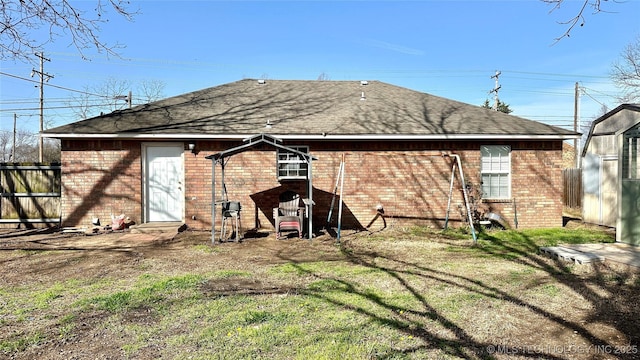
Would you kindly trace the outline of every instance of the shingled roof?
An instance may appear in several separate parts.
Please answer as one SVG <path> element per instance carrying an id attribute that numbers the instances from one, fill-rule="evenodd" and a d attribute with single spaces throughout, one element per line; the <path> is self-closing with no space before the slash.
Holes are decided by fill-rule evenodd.
<path id="1" fill-rule="evenodd" d="M 261 133 L 287 138 L 326 138 L 347 139 L 370 138 L 462 139 L 483 138 L 538 138 L 567 139 L 579 136 L 575 132 L 472 105 L 376 81 L 320 81 L 246 79 L 189 93 L 84 120 L 45 131 L 45 136 L 61 138 L 86 137 L 149 138 L 242 138 Z"/>

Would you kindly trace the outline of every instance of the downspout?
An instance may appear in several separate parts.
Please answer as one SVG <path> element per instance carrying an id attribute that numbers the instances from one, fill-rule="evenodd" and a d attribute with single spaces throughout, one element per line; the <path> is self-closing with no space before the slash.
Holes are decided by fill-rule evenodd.
<path id="1" fill-rule="evenodd" d="M 212 202 L 211 206 L 212 216 L 212 224 L 211 237 L 212 245 L 215 245 L 215 234 L 216 212 L 216 197 L 215 174 L 215 168 L 217 164 L 217 160 L 212 160 Z"/>
<path id="2" fill-rule="evenodd" d="M 308 196 L 307 195 L 308 201 L 308 239 L 312 241 L 313 235 L 313 223 L 312 219 L 313 215 L 313 192 L 312 159 L 310 155 L 307 156 L 308 166 L 308 190 L 307 188 Z"/>

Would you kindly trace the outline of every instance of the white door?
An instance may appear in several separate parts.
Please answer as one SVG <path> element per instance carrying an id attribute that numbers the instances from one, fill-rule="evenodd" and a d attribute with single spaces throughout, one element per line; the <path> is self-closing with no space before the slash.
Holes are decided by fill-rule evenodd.
<path id="1" fill-rule="evenodd" d="M 147 222 L 168 221 L 182 221 L 184 196 L 182 155 L 183 151 L 183 146 L 146 146 L 146 164 L 147 188 L 146 190 Z"/>

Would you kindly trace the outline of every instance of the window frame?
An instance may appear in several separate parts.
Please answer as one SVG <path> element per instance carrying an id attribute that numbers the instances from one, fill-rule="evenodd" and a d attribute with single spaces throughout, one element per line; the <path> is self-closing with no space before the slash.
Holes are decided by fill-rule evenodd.
<path id="1" fill-rule="evenodd" d="M 510 145 L 481 145 L 480 150 L 480 174 L 483 199 L 502 201 L 511 199 L 512 189 L 512 170 L 511 161 L 512 149 Z M 498 177 L 498 185 L 485 184 L 485 176 L 490 176 L 494 175 Z M 501 194 L 500 189 L 504 186 L 500 184 L 501 182 L 501 177 L 506 176 L 506 194 Z M 507 152 L 506 157 L 506 164 L 503 163 L 503 155 L 505 148 Z M 484 168 L 486 163 L 492 166 L 488 169 Z M 488 153 L 489 159 L 487 162 L 485 154 Z M 498 170 L 493 168 L 497 164 Z M 503 168 L 506 165 L 506 169 Z"/>
<path id="2" fill-rule="evenodd" d="M 624 132 L 622 136 L 623 140 L 622 149 L 622 174 L 621 178 L 624 180 L 640 180 L 640 166 L 639 162 L 640 148 L 640 124 L 637 124 Z"/>
<path id="3" fill-rule="evenodd" d="M 302 155 L 280 148 L 278 148 L 276 152 L 276 170 L 278 181 L 287 180 L 306 180 L 308 177 L 309 169 L 309 165 L 306 159 Z M 305 145 L 288 145 L 286 147 L 309 155 L 309 146 Z M 289 166 L 294 165 L 294 167 L 281 169 L 281 164 L 286 164 Z M 280 175 L 283 171 L 286 175 Z M 286 156 L 286 158 L 282 158 L 282 156 Z"/>

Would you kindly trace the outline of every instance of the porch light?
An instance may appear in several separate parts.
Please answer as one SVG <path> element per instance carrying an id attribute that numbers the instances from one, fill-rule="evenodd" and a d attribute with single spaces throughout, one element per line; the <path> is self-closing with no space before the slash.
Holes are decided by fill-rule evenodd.
<path id="1" fill-rule="evenodd" d="M 193 154 L 195 151 L 195 143 L 192 142 L 188 144 L 188 148 Z"/>

